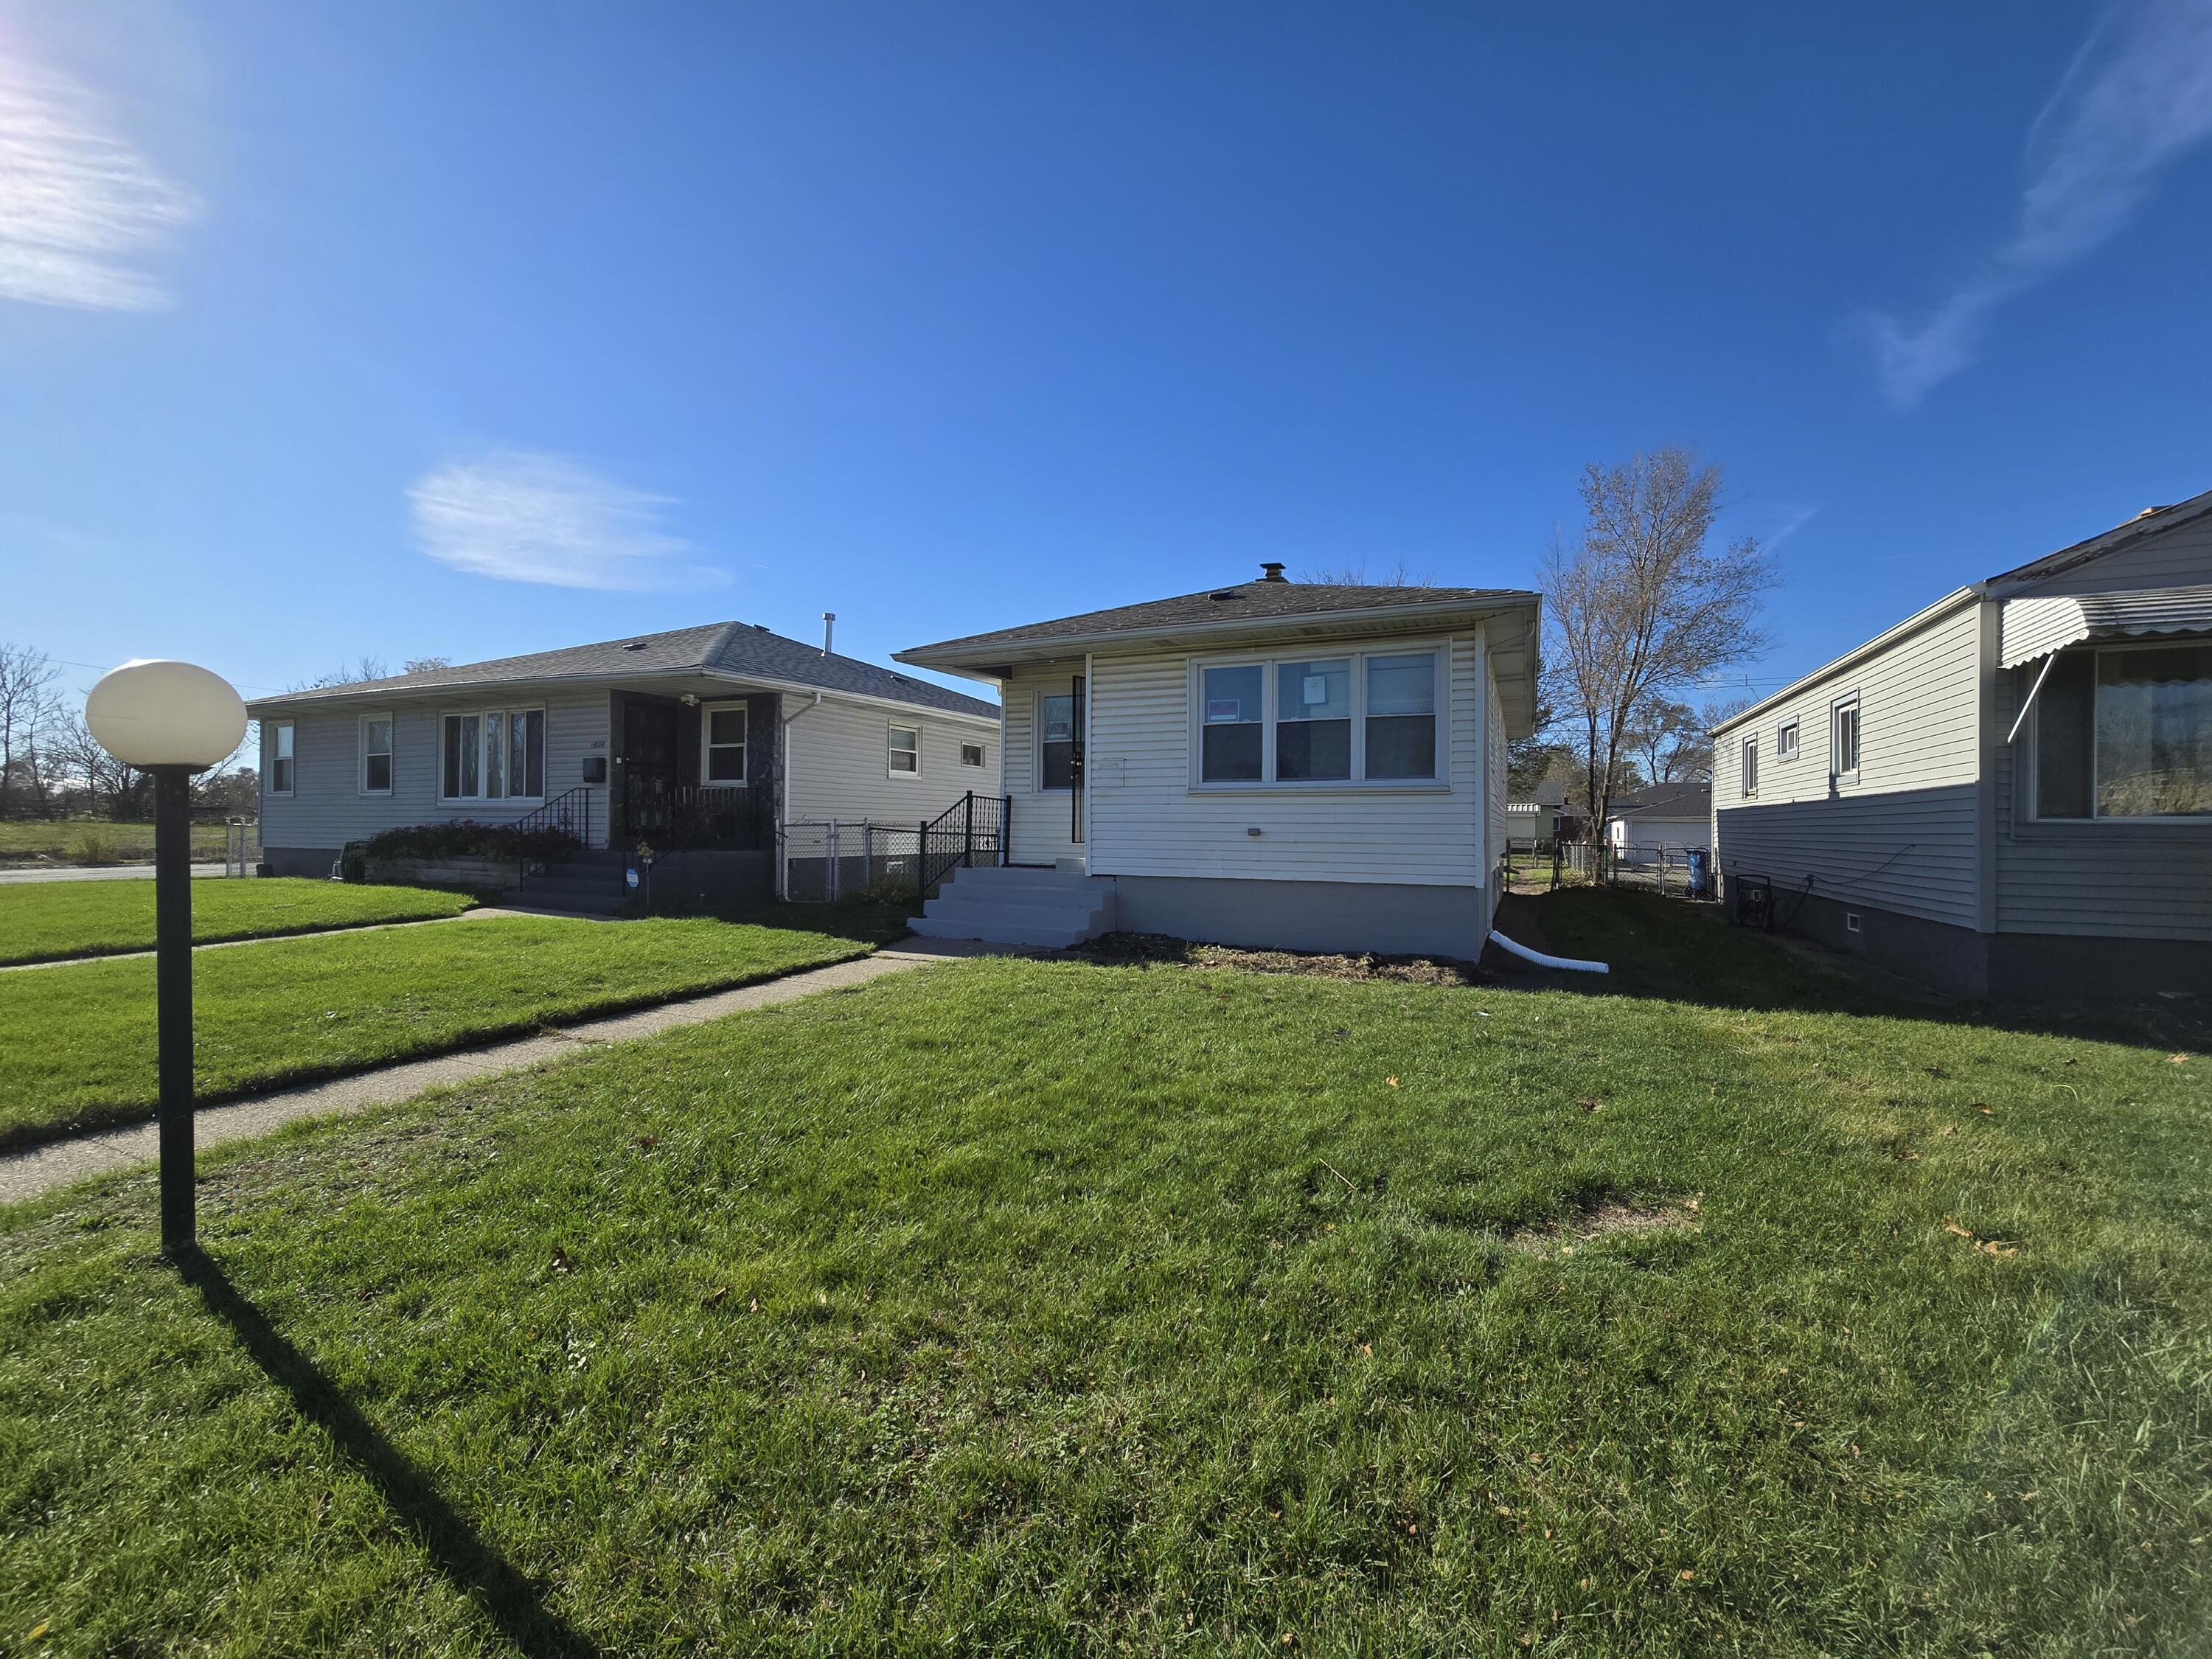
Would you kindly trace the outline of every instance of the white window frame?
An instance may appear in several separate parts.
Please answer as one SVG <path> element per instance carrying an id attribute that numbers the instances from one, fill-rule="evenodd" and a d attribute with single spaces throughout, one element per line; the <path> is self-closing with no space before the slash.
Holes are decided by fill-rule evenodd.
<path id="1" fill-rule="evenodd" d="M 504 793 L 495 797 L 480 793 L 487 770 L 484 744 L 489 715 L 502 716 L 502 730 L 510 730 L 514 717 L 536 713 L 544 720 L 545 752 L 541 760 L 541 772 L 550 772 L 551 759 L 551 727 L 545 707 L 540 703 L 526 702 L 511 705 L 441 707 L 436 713 L 437 746 L 435 785 L 438 804 L 442 806 L 498 806 L 542 804 L 545 798 L 542 792 L 537 794 Z M 446 792 L 448 720 L 471 716 L 477 718 L 477 779 L 480 793 L 474 795 L 448 795 Z M 506 783 L 507 755 L 501 755 L 502 783 Z"/>
<path id="2" fill-rule="evenodd" d="M 2199 830 L 2208 822 L 2203 815 L 2165 814 L 2100 815 L 2095 811 L 2100 753 L 2096 700 L 2101 686 L 2094 659 L 2107 650 L 2138 651 L 2166 648 L 2202 648 L 2205 641 L 2198 639 L 2155 641 L 2148 639 L 2082 648 L 2092 658 L 2089 763 L 2090 816 L 2081 817 L 2045 817 L 2039 812 L 2040 721 L 2043 706 L 2040 697 L 2030 708 L 2027 763 L 2017 769 L 2025 775 L 2025 813 L 2016 811 L 2016 821 L 2051 825 L 2084 827 L 2116 824 L 2153 826 L 2172 830 Z"/>
<path id="3" fill-rule="evenodd" d="M 1786 762 L 1799 757 L 1802 744 L 1800 717 L 1794 715 L 1778 725 L 1776 758 L 1778 762 Z"/>
<path id="4" fill-rule="evenodd" d="M 365 711 L 357 719 L 357 793 L 364 797 L 386 798 L 394 793 L 396 786 L 397 724 L 396 714 L 389 709 Z M 382 788 L 373 787 L 368 781 L 368 763 L 373 753 L 369 747 L 369 728 L 373 721 L 383 721 L 388 728 L 390 747 L 384 752 L 387 762 L 387 784 Z"/>
<path id="5" fill-rule="evenodd" d="M 1863 759 L 1863 717 L 1859 693 L 1855 690 L 1831 701 L 1829 714 L 1830 781 L 1837 785 L 1855 785 L 1859 781 Z M 1852 765 L 1847 772 L 1838 764 L 1843 715 L 1849 710 L 1854 727 Z"/>
<path id="6" fill-rule="evenodd" d="M 750 705 L 743 700 L 725 700 L 702 704 L 700 714 L 700 749 L 697 776 L 702 787 L 749 787 L 750 750 Z M 713 714 L 725 713 L 735 711 L 744 716 L 744 737 L 738 744 L 717 744 L 712 740 Z M 711 763 L 713 750 L 736 747 L 741 750 L 741 775 L 735 780 L 712 777 Z"/>
<path id="7" fill-rule="evenodd" d="M 961 766 L 981 769 L 988 766 L 988 750 L 982 743 L 969 743 L 963 740 L 959 744 Z M 976 757 L 971 761 L 967 757 L 972 753 Z"/>
<path id="8" fill-rule="evenodd" d="M 1739 764 L 1740 798 L 1746 799 L 1757 799 L 1759 779 L 1758 739 L 1755 735 L 1744 737 L 1741 741 Z"/>
<path id="9" fill-rule="evenodd" d="M 1075 694 L 1070 690 L 1054 690 L 1048 686 L 1039 686 L 1035 694 L 1031 725 L 1031 793 L 1042 795 L 1062 795 L 1073 793 L 1073 786 L 1048 786 L 1043 783 L 1043 750 L 1046 745 L 1045 702 L 1055 697 L 1067 697 L 1076 702 Z M 1079 750 L 1082 746 L 1082 733 L 1077 732 L 1069 740 Z M 1088 689 L 1085 696 L 1086 713 Z"/>
<path id="10" fill-rule="evenodd" d="M 887 777 L 896 780 L 919 780 L 922 774 L 922 728 L 918 725 L 888 722 L 886 731 L 886 758 Z M 899 752 L 891 747 L 891 734 L 901 732 L 910 733 L 914 740 L 913 752 L 915 765 L 911 771 L 899 769 L 891 764 L 892 757 Z"/>
<path id="11" fill-rule="evenodd" d="M 263 781 L 264 793 L 278 798 L 290 798 L 295 795 L 298 773 L 298 751 L 296 722 L 290 718 L 264 721 L 266 757 Z M 282 758 L 289 758 L 292 769 L 289 786 L 280 787 L 276 785 L 276 769 Z M 289 757 L 279 757 L 281 736 L 289 735 L 291 751 Z"/>
<path id="12" fill-rule="evenodd" d="M 1206 794 L 1382 793 L 1449 793 L 1453 650 L 1449 640 L 1412 640 L 1403 642 L 1338 647 L 1316 641 L 1298 648 L 1194 656 L 1188 660 L 1187 687 L 1189 791 Z M 1285 664 L 1348 660 L 1352 684 L 1350 777 L 1346 779 L 1277 779 L 1279 667 Z M 1432 776 L 1369 778 L 1365 775 L 1368 659 L 1431 655 L 1435 662 L 1435 756 Z M 1205 780 L 1203 770 L 1204 678 L 1207 669 L 1256 666 L 1261 675 L 1261 777 L 1257 781 Z"/>

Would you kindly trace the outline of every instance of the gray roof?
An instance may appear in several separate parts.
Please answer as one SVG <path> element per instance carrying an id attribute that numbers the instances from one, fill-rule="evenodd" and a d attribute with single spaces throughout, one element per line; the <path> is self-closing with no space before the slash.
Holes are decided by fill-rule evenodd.
<path id="1" fill-rule="evenodd" d="M 2207 492 L 2182 501 L 2145 508 L 2132 519 L 2074 544 L 1991 577 L 1985 584 L 2027 582 L 2044 580 L 2120 549 L 2151 534 L 2161 532 L 2212 511 L 2212 492 Z"/>
<path id="2" fill-rule="evenodd" d="M 969 653 L 1003 647 L 1023 647 L 1111 635 L 1215 627 L 1230 623 L 1272 619 L 1294 621 L 1330 615 L 1423 608 L 1440 610 L 1535 605 L 1540 596 L 1522 590 L 1488 590 L 1454 587 L 1362 586 L 1267 580 L 1254 580 L 1172 598 L 1108 609 L 936 642 L 894 653 L 900 661 L 926 662 L 936 653 Z"/>
<path id="3" fill-rule="evenodd" d="M 1615 813 L 1633 813 L 1650 817 L 1708 819 L 1711 812 L 1711 785 L 1708 782 L 1674 782 L 1654 786 L 1611 802 L 1611 810 Z"/>
<path id="4" fill-rule="evenodd" d="M 881 699 L 995 720 L 1000 716 L 998 705 L 848 657 L 824 653 L 817 647 L 775 634 L 761 625 L 725 622 L 258 699 L 251 709 L 337 700 L 404 696 L 458 687 L 539 681 L 621 680 L 690 674 L 770 681 Z"/>

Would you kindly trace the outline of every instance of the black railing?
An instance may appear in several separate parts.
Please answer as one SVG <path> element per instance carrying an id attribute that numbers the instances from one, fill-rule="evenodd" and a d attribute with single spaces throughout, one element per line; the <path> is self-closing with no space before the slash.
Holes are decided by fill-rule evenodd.
<path id="1" fill-rule="evenodd" d="M 999 866 L 1006 860 L 1006 828 L 1010 820 L 1010 799 L 1004 797 L 978 797 L 972 790 L 937 817 L 920 825 L 918 875 L 919 893 L 924 897 L 956 867 L 972 867 L 976 862 Z"/>
<path id="2" fill-rule="evenodd" d="M 533 834 L 546 833 L 565 836 L 574 843 L 574 850 L 590 847 L 591 811 L 591 788 L 587 786 L 578 786 L 555 798 L 511 826 L 522 844 L 518 854 L 518 886 L 525 884 L 532 874 L 543 874 L 550 860 L 541 853 L 532 853 L 529 848 L 529 839 Z"/>
<path id="3" fill-rule="evenodd" d="M 720 848 L 754 851 L 774 848 L 773 794 L 767 787 L 688 783 L 635 771 L 624 775 L 622 788 L 622 833 L 629 842 L 649 844 L 656 852 L 682 848 Z"/>

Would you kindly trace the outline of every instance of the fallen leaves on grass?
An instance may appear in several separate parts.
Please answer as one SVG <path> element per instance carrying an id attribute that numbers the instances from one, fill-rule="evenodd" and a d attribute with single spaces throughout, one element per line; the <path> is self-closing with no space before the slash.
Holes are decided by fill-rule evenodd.
<path id="1" fill-rule="evenodd" d="M 1953 1218 L 1946 1217 L 1944 1223 L 1945 1231 L 1951 1235 L 1968 1240 L 1982 1253 L 1996 1257 L 2012 1257 L 2019 1255 L 2019 1246 L 1982 1236 L 1959 1223 Z"/>
<path id="2" fill-rule="evenodd" d="M 1594 1113 L 1602 1109 L 1602 1102 L 1594 1097 L 1585 1097 L 1577 1098 L 1577 1104 L 1585 1113 Z"/>

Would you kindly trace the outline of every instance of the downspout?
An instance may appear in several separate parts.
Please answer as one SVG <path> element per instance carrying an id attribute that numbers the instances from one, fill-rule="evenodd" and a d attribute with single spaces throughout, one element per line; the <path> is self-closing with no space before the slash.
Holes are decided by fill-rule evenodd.
<path id="1" fill-rule="evenodd" d="M 781 764 L 779 815 L 779 838 L 789 821 L 789 783 L 791 767 L 790 728 L 798 718 L 822 704 L 823 694 L 817 690 L 811 701 L 781 719 L 779 758 Z M 780 856 L 776 862 L 776 890 L 779 900 L 787 900 L 787 860 Z"/>

